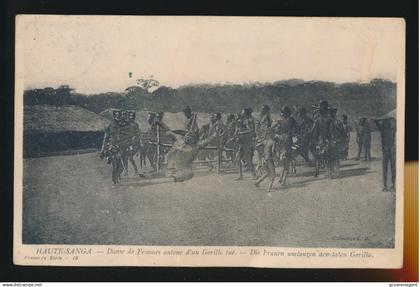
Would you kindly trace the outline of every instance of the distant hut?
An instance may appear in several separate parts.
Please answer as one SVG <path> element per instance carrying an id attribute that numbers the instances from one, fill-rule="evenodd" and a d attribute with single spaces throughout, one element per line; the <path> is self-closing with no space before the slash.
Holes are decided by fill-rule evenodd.
<path id="1" fill-rule="evenodd" d="M 78 150 L 100 148 L 102 141 L 104 130 L 109 123 L 109 120 L 95 113 L 83 108 L 76 106 L 60 106 L 35 105 L 33 106 L 25 106 L 24 111 L 24 157 L 38 156 L 55 152 L 60 152 L 72 150 Z"/>

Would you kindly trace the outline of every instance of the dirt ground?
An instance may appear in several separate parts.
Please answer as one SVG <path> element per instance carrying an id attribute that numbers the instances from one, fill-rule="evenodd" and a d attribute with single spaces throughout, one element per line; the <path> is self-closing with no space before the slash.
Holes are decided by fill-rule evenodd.
<path id="1" fill-rule="evenodd" d="M 252 180 L 234 181 L 237 175 L 235 170 L 226 170 L 224 174 L 218 176 L 215 171 L 208 172 L 206 167 L 196 167 L 194 179 L 181 183 L 173 183 L 170 179 L 159 177 L 138 178 L 134 176 L 124 177 L 120 186 L 112 187 L 110 176 L 110 166 L 100 159 L 97 153 L 24 159 L 24 172 L 23 241 L 28 244 L 109 244 L 140 245 L 211 245 L 226 246 L 231 245 L 299 247 L 359 247 L 380 248 L 393 247 L 394 241 L 395 193 L 382 191 L 382 171 L 378 133 L 373 133 L 372 154 L 374 158 L 370 163 L 352 159 L 342 162 L 339 179 L 329 180 L 323 174 L 318 178 L 313 178 L 314 168 L 303 166 L 297 168 L 297 176 L 291 177 L 287 187 L 282 187 L 277 183 L 274 191 L 269 197 L 265 191 L 268 181 L 263 182 L 260 189 L 255 188 Z M 351 144 L 350 157 L 354 157 L 357 153 L 355 144 Z"/>

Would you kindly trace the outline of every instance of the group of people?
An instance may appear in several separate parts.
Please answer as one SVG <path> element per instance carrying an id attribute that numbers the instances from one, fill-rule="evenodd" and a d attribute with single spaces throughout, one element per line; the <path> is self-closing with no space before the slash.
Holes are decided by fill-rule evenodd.
<path id="1" fill-rule="evenodd" d="M 287 179 L 290 173 L 296 173 L 296 159 L 299 155 L 310 165 L 315 165 L 315 174 L 317 178 L 322 167 L 326 167 L 330 178 L 338 177 L 339 170 L 339 160 L 348 158 L 348 152 L 351 128 L 344 114 L 343 120 L 337 120 L 337 109 L 333 107 L 326 101 L 322 101 L 314 107 L 312 117 L 308 115 L 305 108 L 297 109 L 286 106 L 281 109 L 281 119 L 276 122 L 272 120 L 269 105 L 263 105 L 258 119 L 254 119 L 251 108 L 245 108 L 237 118 L 235 133 L 231 138 L 236 139 L 236 159 L 239 165 L 239 180 L 243 178 L 243 169 L 244 165 L 251 173 L 252 177 L 256 179 L 255 185 L 258 186 L 264 179 L 269 178 L 268 192 L 272 189 L 276 176 L 276 164 L 282 163 L 283 167 L 279 180 L 282 185 L 286 185 Z M 253 159 L 256 150 L 258 162 L 254 169 Z"/>
<path id="2" fill-rule="evenodd" d="M 128 175 L 128 160 L 132 164 L 136 174 L 139 174 L 137 165 L 133 157 L 138 154 L 141 149 L 140 132 L 139 125 L 135 122 L 136 115 L 136 111 L 120 110 L 113 110 L 113 119 L 109 125 L 105 130 L 104 137 L 100 154 L 101 159 L 106 158 L 108 163 L 112 165 L 112 181 L 115 185 L 121 181 L 121 175 L 124 171 Z"/>
<path id="3" fill-rule="evenodd" d="M 276 165 L 284 166 L 278 181 L 285 186 L 290 173 L 296 173 L 296 159 L 299 155 L 311 166 L 315 166 L 315 177 L 319 176 L 321 168 L 326 168 L 328 177 L 335 178 L 339 177 L 340 160 L 348 159 L 351 126 L 346 115 L 342 115 L 341 119 L 337 119 L 337 108 L 332 106 L 326 101 L 320 101 L 318 105 L 312 106 L 312 116 L 309 116 L 305 108 L 298 109 L 285 106 L 280 110 L 281 118 L 277 122 L 272 121 L 270 105 L 263 105 L 257 118 L 254 118 L 252 107 L 244 108 L 239 114 L 229 114 L 225 123 L 222 119 L 222 114 L 218 112 L 211 115 L 210 122 L 199 128 L 197 122 L 197 117 L 188 106 L 183 109 L 185 120 L 185 126 L 183 130 L 172 130 L 163 122 L 164 113 L 150 113 L 148 121 L 152 137 L 158 133 L 174 135 L 172 143 L 163 148 L 161 154 L 156 156 L 156 138 L 145 142 L 141 140 L 139 127 L 135 120 L 135 111 L 114 111 L 114 119 L 106 130 L 101 153 L 102 157 L 107 157 L 113 165 L 113 182 L 118 183 L 121 178 L 121 173 L 128 170 L 128 162 L 132 162 L 136 175 L 138 171 L 133 155 L 139 154 L 141 164 L 148 157 L 150 162 L 153 167 L 168 153 L 168 169 L 176 170 L 177 165 L 189 169 L 188 176 L 173 177 L 177 180 L 181 181 L 192 177 L 192 162 L 208 144 L 212 144 L 216 146 L 215 154 L 220 162 L 223 155 L 225 161 L 229 161 L 230 165 L 237 168 L 239 175 L 238 180 L 242 180 L 244 172 L 249 171 L 257 187 L 264 179 L 269 178 L 268 192 L 271 192 L 276 176 Z M 358 159 L 365 148 L 365 159 L 370 161 L 370 130 L 368 118 L 361 118 L 357 130 L 357 136 L 356 140 L 359 146 Z M 395 170 L 395 149 L 391 150 L 387 147 L 391 145 L 392 140 L 389 135 L 385 135 L 386 145 L 384 155 L 384 161 L 391 162 L 391 171 Z M 383 130 L 389 130 L 389 123 L 377 121 L 378 129 Z M 183 163 L 169 164 L 175 158 Z M 392 175 L 392 182 L 395 186 L 395 171 Z M 384 170 L 384 185 L 386 188 L 386 175 Z M 253 165 L 256 156 L 257 164 Z M 175 143 L 176 147 L 170 145 Z"/>

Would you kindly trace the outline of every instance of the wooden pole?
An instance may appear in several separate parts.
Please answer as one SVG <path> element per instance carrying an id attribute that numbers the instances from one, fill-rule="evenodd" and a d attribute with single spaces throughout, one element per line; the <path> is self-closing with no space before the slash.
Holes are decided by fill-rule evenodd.
<path id="1" fill-rule="evenodd" d="M 102 145 L 101 149 L 101 153 L 102 153 L 106 150 L 104 149 L 107 148 L 108 140 L 108 134 L 106 130 L 104 133 Z"/>
<path id="2" fill-rule="evenodd" d="M 159 172 L 160 168 L 160 127 L 158 123 L 157 125 L 157 139 L 156 156 L 156 171 Z"/>

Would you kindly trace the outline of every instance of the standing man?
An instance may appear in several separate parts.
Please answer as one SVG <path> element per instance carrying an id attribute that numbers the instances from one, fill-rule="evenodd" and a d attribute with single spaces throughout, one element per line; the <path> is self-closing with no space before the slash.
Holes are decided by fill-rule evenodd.
<path id="1" fill-rule="evenodd" d="M 250 170 L 253 178 L 257 177 L 256 176 L 255 169 L 253 163 L 254 148 L 255 134 L 255 124 L 254 120 L 252 116 L 252 108 L 245 108 L 242 112 L 240 121 L 237 129 L 238 145 L 239 145 L 238 149 L 239 171 L 239 176 L 238 180 L 243 180 L 243 164 L 247 164 L 248 169 Z"/>
<path id="2" fill-rule="evenodd" d="M 280 125 L 280 138 L 284 146 L 285 150 L 283 158 L 283 170 L 281 175 L 279 181 L 282 185 L 286 185 L 286 181 L 289 173 L 290 164 L 293 159 L 293 137 L 295 137 L 297 130 L 297 124 L 296 120 L 292 117 L 291 113 L 291 109 L 286 105 L 281 112 L 282 119 Z"/>
<path id="3" fill-rule="evenodd" d="M 375 122 L 380 132 L 381 136 L 382 149 L 383 159 L 383 191 L 387 191 L 387 182 L 388 166 L 390 163 L 391 170 L 391 174 L 392 190 L 395 191 L 396 166 L 396 147 L 395 143 L 396 127 L 396 122 L 395 118 L 390 117 L 388 118 L 376 119 Z"/>
<path id="4" fill-rule="evenodd" d="M 363 148 L 365 149 L 365 153 L 364 160 L 366 161 L 370 161 L 371 157 L 370 149 L 371 147 L 371 132 L 368 120 L 366 117 L 362 117 L 361 119 L 360 117 L 359 124 L 357 130 L 357 137 L 356 142 L 358 143 L 359 149 L 357 158 L 359 161 L 361 154 Z"/>
<path id="5" fill-rule="evenodd" d="M 183 112 L 186 118 L 185 121 L 185 131 L 184 140 L 186 144 L 190 145 L 194 145 L 198 143 L 199 139 L 199 129 L 197 123 L 197 115 L 192 113 L 192 109 L 188 106 L 183 109 Z"/>

